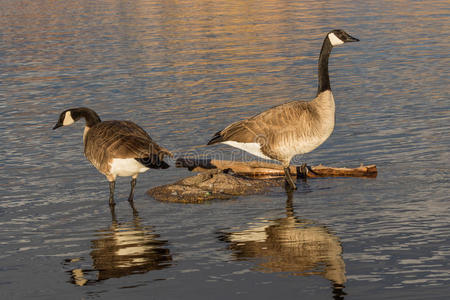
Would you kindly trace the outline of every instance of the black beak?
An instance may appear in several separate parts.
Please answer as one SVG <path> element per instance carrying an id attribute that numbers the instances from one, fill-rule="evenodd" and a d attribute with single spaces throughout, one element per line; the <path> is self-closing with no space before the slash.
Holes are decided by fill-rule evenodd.
<path id="1" fill-rule="evenodd" d="M 53 127 L 53 131 L 54 130 L 58 128 L 64 126 L 62 124 L 58 123 Z"/>
<path id="2" fill-rule="evenodd" d="M 346 37 L 345 43 L 346 42 L 357 42 L 360 40 L 349 35 Z"/>

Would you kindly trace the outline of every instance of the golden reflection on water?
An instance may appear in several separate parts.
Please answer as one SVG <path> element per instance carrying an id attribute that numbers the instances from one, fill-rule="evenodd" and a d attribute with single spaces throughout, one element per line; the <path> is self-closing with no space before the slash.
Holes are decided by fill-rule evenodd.
<path id="1" fill-rule="evenodd" d="M 96 235 L 97 239 L 92 240 L 92 250 L 90 254 L 92 261 L 92 268 L 76 268 L 71 270 L 71 282 L 76 285 L 83 286 L 87 284 L 92 284 L 106 279 L 123 277 L 135 274 L 142 274 L 154 270 L 160 270 L 171 266 L 172 258 L 170 251 L 167 247 L 168 242 L 164 240 L 160 240 L 159 235 L 153 232 L 152 228 L 141 224 L 141 220 L 135 209 L 132 222 L 119 223 L 116 218 L 114 211 L 112 211 L 112 223 L 109 228 L 98 230 Z M 72 259 L 69 263 L 76 263 L 80 259 Z M 91 273 L 96 272 L 95 278 Z"/>
<path id="2" fill-rule="evenodd" d="M 343 290 L 346 281 L 345 264 L 342 255 L 342 248 L 339 238 L 328 230 L 326 226 L 318 225 L 313 221 L 299 218 L 294 215 L 292 200 L 292 193 L 289 192 L 286 207 L 286 217 L 274 220 L 259 220 L 251 225 L 251 228 L 243 231 L 222 233 L 219 238 L 228 243 L 228 247 L 233 253 L 234 258 L 238 260 L 258 259 L 255 270 L 265 273 L 286 272 L 294 276 L 302 276 L 319 275 L 331 282 L 335 299 L 342 299 L 345 294 Z"/>

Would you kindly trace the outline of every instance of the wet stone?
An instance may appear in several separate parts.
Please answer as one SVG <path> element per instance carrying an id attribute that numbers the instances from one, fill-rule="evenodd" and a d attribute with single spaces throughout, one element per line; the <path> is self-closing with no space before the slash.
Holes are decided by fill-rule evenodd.
<path id="1" fill-rule="evenodd" d="M 147 194 L 160 201 L 187 203 L 199 203 L 211 200 L 223 200 L 230 199 L 236 196 L 262 193 L 266 191 L 271 187 L 280 185 L 284 181 L 280 179 L 263 180 L 245 177 L 228 172 L 219 170 L 210 170 L 187 178 L 182 179 L 172 184 L 155 187 L 147 191 Z"/>

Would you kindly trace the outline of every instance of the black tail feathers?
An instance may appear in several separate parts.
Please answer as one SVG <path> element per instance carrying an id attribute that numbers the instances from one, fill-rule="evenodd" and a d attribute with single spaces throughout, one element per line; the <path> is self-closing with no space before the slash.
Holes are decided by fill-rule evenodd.
<path id="1" fill-rule="evenodd" d="M 207 145 L 211 145 L 217 143 L 223 142 L 224 140 L 222 134 L 221 136 L 221 131 L 220 131 L 216 133 L 213 137 L 207 144 Z"/>
<path id="2" fill-rule="evenodd" d="M 151 155 L 151 156 L 143 158 L 135 158 L 136 160 L 145 166 L 149 168 L 158 169 L 166 169 L 170 167 L 167 163 L 158 157 L 158 155 Z"/>

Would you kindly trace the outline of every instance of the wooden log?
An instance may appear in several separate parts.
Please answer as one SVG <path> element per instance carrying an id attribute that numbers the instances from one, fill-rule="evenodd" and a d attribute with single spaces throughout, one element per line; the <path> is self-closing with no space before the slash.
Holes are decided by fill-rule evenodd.
<path id="1" fill-rule="evenodd" d="M 266 178 L 284 176 L 284 171 L 282 166 L 278 164 L 256 161 L 240 162 L 242 161 L 231 161 L 208 159 L 177 158 L 176 166 L 187 168 L 192 171 L 203 172 L 211 169 L 230 170 L 239 175 L 262 178 L 262 177 Z M 355 168 L 329 167 L 321 165 L 308 167 L 307 177 L 311 178 L 324 177 L 364 177 L 375 178 L 377 175 L 377 169 L 376 165 L 371 165 L 365 166 L 361 164 L 359 167 Z M 291 175 L 301 175 L 301 166 L 290 166 Z"/>

